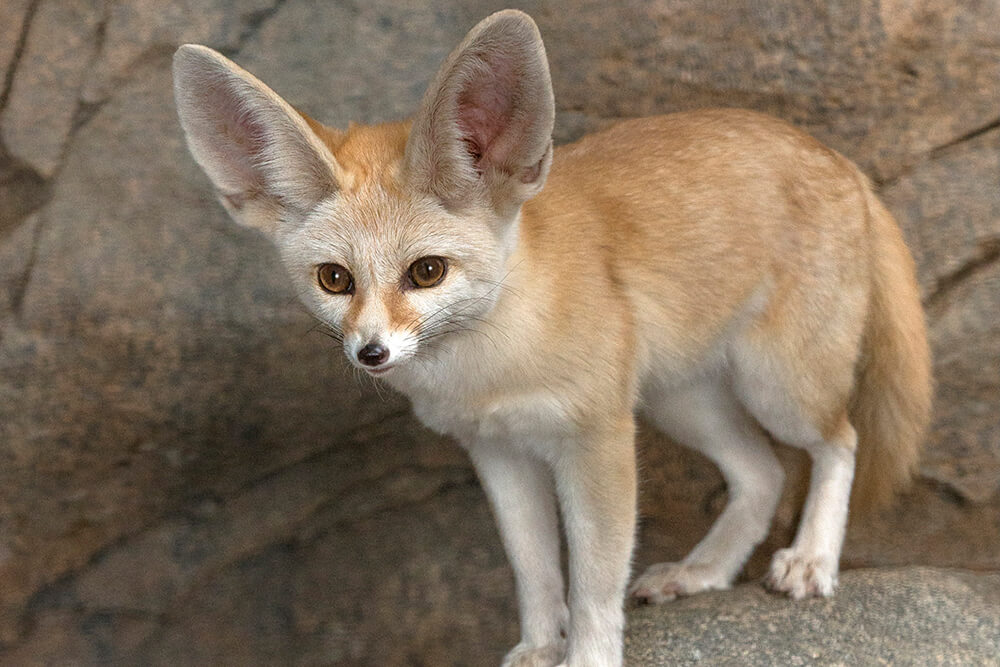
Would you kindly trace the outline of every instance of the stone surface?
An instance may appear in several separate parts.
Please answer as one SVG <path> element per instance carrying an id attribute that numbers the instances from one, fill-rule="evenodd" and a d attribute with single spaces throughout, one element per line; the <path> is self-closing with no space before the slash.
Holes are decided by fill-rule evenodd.
<path id="1" fill-rule="evenodd" d="M 508 592 L 513 583 L 492 531 L 489 512 L 478 500 L 480 492 L 465 469 L 451 469 L 415 480 L 402 470 L 339 495 L 324 495 L 319 489 L 329 480 L 336 454 L 297 467 L 297 473 L 257 485 L 228 502 L 205 500 L 190 512 L 134 537 L 98 556 L 87 574 L 51 588 L 29 632 L 4 659 L 18 665 L 41 656 L 73 656 L 89 664 L 405 664 L 416 656 L 422 664 L 462 664 L 460 657 L 474 647 L 477 657 L 466 664 L 483 664 L 487 655 L 498 659 L 516 638 L 516 608 Z M 247 525 L 247 507 L 268 502 L 275 523 Z"/>
<path id="2" fill-rule="evenodd" d="M 759 586 L 749 584 L 732 591 L 711 593 L 660 606 L 635 609 L 629 617 L 626 644 L 626 663 L 638 667 L 669 665 L 975 665 L 997 664 L 1000 641 L 1000 575 L 986 575 L 929 568 L 909 568 L 894 570 L 857 570 L 843 574 L 836 597 L 795 603 L 767 593 Z"/>
<path id="3" fill-rule="evenodd" d="M 997 417 L 1000 413 L 1000 398 L 997 387 L 1000 364 L 1000 300 L 1000 262 L 993 261 L 973 269 L 960 281 L 948 288 L 948 293 L 933 301 L 929 312 L 934 318 L 932 338 L 936 351 L 935 366 L 939 397 L 935 430 L 921 470 L 927 476 L 948 483 L 963 497 L 974 503 L 984 503 L 1000 495 L 1000 448 L 997 441 Z"/>
<path id="4" fill-rule="evenodd" d="M 18 223 L 0 245 L 0 313 L 7 313 L 14 309 L 23 295 L 23 280 L 33 259 L 35 241 L 39 227 L 39 222 L 37 214 L 23 221 L 19 219 Z"/>
<path id="5" fill-rule="evenodd" d="M 4 79 L 2 92 L 6 93 L 7 77 L 18 54 L 19 49 L 23 48 L 23 37 L 26 22 L 31 14 L 32 0 L 11 0 L 0 5 L 0 72 Z"/>
<path id="6" fill-rule="evenodd" d="M 172 54 L 179 43 L 190 42 L 208 44 L 225 51 L 239 49 L 241 38 L 252 31 L 253 26 L 269 17 L 282 2 L 273 0 L 222 0 L 215 2 L 188 0 L 165 3 L 152 0 L 110 3 L 105 24 L 102 48 L 89 72 L 81 92 L 81 99 L 88 104 L 97 104 L 106 100 L 119 85 L 133 78 L 147 61 L 162 61 L 163 56 Z"/>
<path id="7" fill-rule="evenodd" d="M 948 290 L 952 276 L 961 276 L 967 265 L 981 263 L 997 253 L 998 235 L 997 221 L 1000 217 L 1000 127 L 955 145 L 934 151 L 930 157 L 882 187 L 880 194 L 902 226 L 917 263 L 924 301 L 944 300 L 939 292 Z"/>
<path id="8" fill-rule="evenodd" d="M 0 239 L 17 228 L 29 214 L 45 203 L 48 196 L 48 185 L 40 175 L 22 162 L 4 153 L 0 144 Z"/>
<path id="9" fill-rule="evenodd" d="M 22 55 L 13 76 L 9 99 L 0 122 L 0 135 L 11 154 L 28 164 L 44 177 L 51 176 L 57 166 L 77 113 L 80 89 L 100 47 L 101 37 L 99 28 L 103 20 L 101 4 L 98 0 L 43 0 L 39 5 L 30 25 Z"/>
<path id="10" fill-rule="evenodd" d="M 43 179 L 29 166 L 8 154 L 0 141 L 0 239 L 22 222 L 24 218 L 44 202 L 46 191 Z M 0 119 L 10 97 L 15 71 L 24 53 L 27 37 L 32 21 L 37 13 L 38 0 L 13 0 L 0 4 L 0 78 Z M 4 270 L 17 263 L 3 262 Z"/>
<path id="11" fill-rule="evenodd" d="M 0 2 L 0 68 L 5 75 L 0 118 L 0 662 L 171 664 L 494 664 L 517 636 L 511 580 L 482 494 L 460 449 L 420 427 L 401 398 L 346 372 L 337 346 L 319 333 L 295 299 L 266 241 L 230 223 L 183 146 L 173 107 L 169 68 L 175 45 L 194 40 L 223 50 L 305 111 L 334 126 L 399 118 L 413 110 L 441 59 L 476 21 L 505 3 L 488 1 L 331 3 L 305 0 L 172 2 Z M 536 0 L 525 4 L 545 36 L 558 103 L 556 139 L 561 143 L 623 117 L 711 105 L 750 106 L 793 120 L 859 163 L 875 181 L 915 252 L 935 350 L 938 396 L 935 421 L 917 485 L 896 506 L 877 516 L 852 518 L 844 555 L 845 567 L 918 564 L 1000 571 L 1000 149 L 1000 13 L 998 2 L 958 5 L 937 0 L 836 3 L 683 0 L 562 5 Z M 642 525 L 635 567 L 682 556 L 703 535 L 726 500 L 721 477 L 707 461 L 644 429 L 640 437 Z M 745 576 L 753 580 L 793 534 L 806 462 L 800 452 L 779 448 L 790 480 L 771 535 L 752 558 Z M 936 588 L 921 572 L 844 575 L 849 605 L 855 580 L 910 590 L 921 609 L 920 589 L 953 601 L 956 588 Z M 770 605 L 776 615 L 831 611 L 850 628 L 838 601 L 799 608 L 747 587 L 732 603 Z M 682 602 L 690 611 L 727 603 L 715 596 Z"/>

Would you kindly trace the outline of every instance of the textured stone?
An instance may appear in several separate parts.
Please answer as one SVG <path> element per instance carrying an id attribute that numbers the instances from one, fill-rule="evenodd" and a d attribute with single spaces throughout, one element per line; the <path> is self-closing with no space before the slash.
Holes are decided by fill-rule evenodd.
<path id="1" fill-rule="evenodd" d="M 141 68 L 145 61 L 171 54 L 178 44 L 190 42 L 205 44 L 217 49 L 231 50 L 239 46 L 239 40 L 259 20 L 270 13 L 280 3 L 273 0 L 226 0 L 208 3 L 191 0 L 165 3 L 154 0 L 129 1 L 112 3 L 106 25 L 103 49 L 90 71 L 80 95 L 86 103 L 96 104 L 106 100 L 116 87 L 133 76 L 137 68 Z"/>
<path id="2" fill-rule="evenodd" d="M 48 184 L 33 170 L 3 152 L 0 145 L 0 239 L 18 227 L 25 217 L 42 205 L 47 198 Z"/>
<path id="3" fill-rule="evenodd" d="M 21 39 L 25 22 L 28 16 L 33 0 L 8 0 L 0 5 L 0 77 L 6 77 L 12 74 L 11 70 Z"/>
<path id="4" fill-rule="evenodd" d="M 11 156 L 0 142 L 0 239 L 19 225 L 26 216 L 43 202 L 46 189 L 42 178 L 30 168 Z M 29 27 L 38 3 L 31 0 L 12 0 L 0 4 L 0 113 L 5 108 L 9 98 L 15 71 L 23 51 Z M 3 282 L 7 283 L 10 267 L 20 262 L 2 262 Z M 5 304 L 0 300 L 0 314 Z"/>
<path id="5" fill-rule="evenodd" d="M 975 503 L 960 495 L 952 484 L 940 483 L 928 477 L 920 478 L 909 492 L 901 496 L 893 507 L 877 515 L 852 517 L 848 527 L 842 560 L 842 568 L 848 568 L 929 563 L 944 567 L 967 568 L 980 571 L 998 570 L 998 513 L 996 496 L 984 503 Z"/>
<path id="6" fill-rule="evenodd" d="M 978 261 L 1000 242 L 1000 127 L 949 148 L 935 152 L 927 159 L 882 188 L 880 194 L 903 228 L 918 265 L 918 273 L 924 298 L 941 299 L 934 294 L 968 263 Z"/>
<path id="7" fill-rule="evenodd" d="M 233 228 L 202 188 L 197 169 L 184 155 L 170 99 L 169 73 L 165 61 L 154 74 L 123 90 L 80 133 L 48 205 L 40 214 L 37 257 L 26 285 L 20 318 L 5 329 L 0 348 L 0 384 L 8 398 L 0 408 L 6 436 L 0 495 L 10 555 L 0 563 L 0 601 L 15 608 L 35 591 L 87 562 L 97 550 L 202 494 L 226 495 L 246 482 L 327 447 L 358 425 L 400 410 L 399 400 L 384 402 L 362 391 L 342 371 L 339 351 L 316 332 L 286 289 L 281 269 L 262 240 Z M 228 289 L 236 284 L 253 286 L 243 292 Z M 271 281 L 256 280 L 269 271 Z"/>
<path id="8" fill-rule="evenodd" d="M 1000 120 L 996 100 L 1000 98 L 1000 34 L 992 27 L 1000 23 L 1000 4 L 989 2 L 958 6 L 948 0 L 922 0 L 918 2 L 888 0 L 868 6 L 876 6 L 881 22 L 879 51 L 867 69 L 876 72 L 881 82 L 875 94 L 876 116 L 860 147 L 866 161 L 871 160 L 872 175 L 880 179 L 892 178 L 934 150 L 960 141 L 965 137 Z"/>
<path id="9" fill-rule="evenodd" d="M 263 1 L 65 3 L 40 1 L 0 121 L 6 152 L 0 170 L 0 662 L 167 664 L 495 664 L 517 635 L 511 580 L 482 494 L 459 448 L 419 426 L 400 397 L 350 376 L 336 344 L 313 331 L 266 240 L 229 222 L 183 145 L 172 102 L 169 57 L 179 41 L 199 41 L 222 49 L 302 109 L 335 126 L 405 117 L 414 109 L 441 59 L 475 22 L 504 3 Z M 536 17 L 546 41 L 558 103 L 556 139 L 564 142 L 622 117 L 710 105 L 749 106 L 792 119 L 863 165 L 902 224 L 917 258 L 936 354 L 939 403 L 920 481 L 895 507 L 877 516 L 852 518 L 844 554 L 845 567 L 921 564 L 1000 570 L 1000 496 L 997 259 L 1000 219 L 997 108 L 1000 91 L 997 3 L 896 2 L 825 3 L 585 1 L 568 11 L 550 2 L 521 4 Z M 635 567 L 681 557 L 705 533 L 726 500 L 723 481 L 711 463 L 643 429 L 640 544 Z M 745 577 L 760 577 L 773 550 L 788 544 L 794 531 L 807 461 L 801 452 L 779 447 L 790 480 L 771 535 L 752 558 Z M 782 631 L 815 625 L 811 610 L 828 610 L 843 621 L 839 600 L 797 606 L 750 588 L 735 593 L 735 610 L 749 597 L 788 615 Z M 846 606 L 859 606 L 852 580 L 914 592 L 928 577 L 845 574 Z M 21 23 L 29 5 L 10 1 L 0 7 L 0 40 L 17 33 L 2 17 Z M 722 595 L 683 601 L 677 610 L 726 606 Z M 707 619 L 681 614 L 671 631 L 682 635 Z M 14 54 L 2 41 L 0 64 Z"/>
<path id="10" fill-rule="evenodd" d="M 13 230 L 0 244 L 0 323 L 4 320 L 15 307 L 18 299 L 22 296 L 23 281 L 32 260 L 34 242 L 38 227 L 38 216 L 34 215 Z M 2 338 L 2 329 L 0 329 L 0 338 Z"/>
<path id="11" fill-rule="evenodd" d="M 895 570 L 860 570 L 844 573 L 836 597 L 798 602 L 767 594 L 760 586 L 748 585 L 729 592 L 710 593 L 656 607 L 638 608 L 629 617 L 626 644 L 626 663 L 638 667 L 703 664 L 762 666 L 779 665 L 848 665 L 871 664 L 912 665 L 976 665 L 996 664 L 1000 633 L 1000 575 L 985 575 L 928 568 L 911 568 Z"/>
<path id="12" fill-rule="evenodd" d="M 1000 307 L 1000 255 L 951 289 L 948 294 L 932 304 L 931 312 L 934 318 L 932 338 L 936 352 L 935 365 L 938 399 L 934 431 L 921 470 L 926 476 L 945 482 L 963 497 L 974 503 L 985 503 L 1000 497 L 1000 439 L 998 435 L 997 416 L 1000 412 Z"/>
<path id="13" fill-rule="evenodd" d="M 885 201 L 897 215 L 916 258 L 931 329 L 937 384 L 936 419 L 921 472 L 947 485 L 965 499 L 975 503 L 989 502 L 1000 490 L 1000 444 L 996 416 L 1000 411 L 1000 272 L 1000 128 L 934 153 L 883 189 Z"/>
<path id="14" fill-rule="evenodd" d="M 51 589 L 30 633 L 5 658 L 14 665 L 33 657 L 69 655 L 92 662 L 161 665 L 192 664 L 405 664 L 417 655 L 422 664 L 495 664 L 516 639 L 516 608 L 509 594 L 512 582 L 477 487 L 469 484 L 468 472 L 445 473 L 437 488 L 395 497 L 400 478 L 416 479 L 403 469 L 394 481 L 375 482 L 369 494 L 376 502 L 357 514 L 339 504 L 356 500 L 348 496 L 314 510 L 309 530 L 300 522 L 254 529 L 230 525 L 231 518 L 243 513 L 242 502 L 283 500 L 271 479 L 231 504 L 204 505 L 185 521 L 125 540 L 97 559 L 91 574 Z M 329 466 L 302 466 L 298 472 L 319 481 Z M 241 533 L 243 543 L 261 540 L 251 548 L 233 550 L 227 545 Z"/>
<path id="15" fill-rule="evenodd" d="M 51 176 L 58 164 L 77 112 L 80 88 L 98 50 L 98 33 L 102 18 L 102 3 L 98 0 L 43 0 L 34 16 L 20 62 L 14 77 L 7 106 L 0 118 L 0 133 L 10 153 L 33 168 L 44 177 Z"/>
<path id="16" fill-rule="evenodd" d="M 243 47 L 241 62 L 300 108 L 333 126 L 346 128 L 349 121 L 369 123 L 406 118 L 413 112 L 441 61 L 476 20 L 497 8 L 497 3 L 482 0 L 466 3 L 393 2 L 389 0 L 375 0 L 363 3 L 319 3 L 293 2 L 282 7 Z M 312 35 L 308 48 L 289 48 L 306 30 Z"/>

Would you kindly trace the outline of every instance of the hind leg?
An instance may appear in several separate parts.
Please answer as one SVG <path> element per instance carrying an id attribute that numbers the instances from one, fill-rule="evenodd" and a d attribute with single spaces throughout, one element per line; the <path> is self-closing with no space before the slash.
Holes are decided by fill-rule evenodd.
<path id="1" fill-rule="evenodd" d="M 831 439 L 805 447 L 812 458 L 812 466 L 810 486 L 796 538 L 790 548 L 780 550 L 774 555 L 766 583 L 774 590 L 785 593 L 796 599 L 812 596 L 830 596 L 836 588 L 840 554 L 847 520 L 849 500 L 853 478 L 856 437 L 854 429 L 845 421 L 839 433 Z"/>
<path id="2" fill-rule="evenodd" d="M 762 430 L 747 414 L 723 380 L 711 378 L 678 390 L 645 392 L 644 400 L 649 418 L 673 439 L 706 455 L 718 465 L 728 484 L 729 502 L 708 533 L 696 547 L 679 563 L 662 563 L 651 566 L 630 588 L 634 596 L 655 603 L 706 590 L 728 588 L 755 547 L 767 534 L 783 486 L 783 470 Z"/>
<path id="3" fill-rule="evenodd" d="M 794 355 L 784 354 L 782 347 L 768 343 L 739 348 L 735 358 L 734 388 L 742 403 L 763 427 L 781 442 L 804 449 L 810 454 L 812 466 L 809 490 L 796 537 L 791 547 L 776 552 L 766 581 L 770 587 L 798 599 L 813 595 L 830 596 L 836 586 L 840 552 L 843 542 L 854 470 L 857 436 L 847 417 L 847 403 L 853 375 L 854 358 L 849 344 L 838 350 L 835 346 L 798 349 Z"/>

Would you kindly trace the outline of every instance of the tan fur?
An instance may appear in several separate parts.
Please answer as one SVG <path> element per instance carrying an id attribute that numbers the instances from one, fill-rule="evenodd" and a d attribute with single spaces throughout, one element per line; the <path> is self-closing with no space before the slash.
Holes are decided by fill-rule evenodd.
<path id="1" fill-rule="evenodd" d="M 859 433 L 859 460 L 855 496 L 860 510 L 884 504 L 913 474 L 930 411 L 930 358 L 912 260 L 892 219 L 850 162 L 784 123 L 750 111 L 718 110 L 631 121 L 558 150 L 546 189 L 523 207 L 525 240 L 547 256 L 539 264 L 561 263 L 564 274 L 583 277 L 580 285 L 567 280 L 556 296 L 561 313 L 597 316 L 553 325 L 558 330 L 591 330 L 606 327 L 609 318 L 639 314 L 640 352 L 677 361 L 681 374 L 689 360 L 698 364 L 756 289 L 768 293 L 770 303 L 750 327 L 750 340 L 782 363 L 787 383 L 824 437 L 833 437 L 849 415 Z M 622 290 L 611 313 L 608 304 L 589 308 L 594 292 Z M 864 330 L 864 364 L 856 365 Z M 841 311 L 833 322 L 825 313 Z"/>
<path id="2" fill-rule="evenodd" d="M 552 151 L 554 104 L 543 44 L 533 21 L 521 12 L 504 10 L 477 24 L 443 64 L 412 122 L 334 130 L 295 112 L 262 83 L 208 48 L 184 46 L 174 59 L 177 105 L 193 153 L 211 177 L 233 218 L 271 233 L 300 296 L 318 318 L 342 334 L 348 359 L 406 394 L 424 424 L 455 437 L 468 451 L 491 501 L 518 583 L 523 639 L 506 657 L 504 665 L 620 665 L 624 594 L 633 539 L 635 504 L 634 414 L 641 409 L 658 427 L 716 461 L 730 486 L 730 500 L 712 530 L 681 563 L 657 564 L 637 579 L 632 592 L 653 602 L 729 585 L 768 529 L 784 478 L 767 436 L 808 451 L 814 464 L 796 542 L 775 554 L 767 582 L 795 598 L 833 593 L 856 460 L 858 506 L 886 500 L 913 472 L 930 409 L 930 361 L 912 261 L 894 222 L 853 163 L 782 121 L 749 111 L 710 110 L 628 121 Z M 404 277 L 411 262 L 428 255 L 445 257 L 449 272 L 438 286 L 413 290 Z M 331 296 L 316 285 L 316 267 L 328 261 L 343 265 L 354 277 L 355 293 Z M 559 567 L 556 498 L 564 519 L 570 570 L 568 597 Z M 390 352 L 374 367 L 364 359 L 364 348 L 378 344 Z"/>
<path id="3" fill-rule="evenodd" d="M 544 373 L 567 374 L 566 359 L 608 360 L 624 394 L 634 381 L 628 369 L 666 361 L 681 375 L 699 365 L 757 291 L 768 296 L 769 307 L 750 316 L 749 342 L 775 356 L 786 382 L 823 436 L 833 439 L 848 415 L 859 432 L 859 463 L 854 495 L 858 510 L 884 504 L 912 475 L 930 412 L 929 356 L 911 259 L 892 220 L 848 161 L 783 123 L 752 112 L 718 110 L 629 122 L 557 150 L 545 190 L 524 205 L 521 227 L 525 256 L 518 272 L 544 284 L 547 321 L 535 334 L 534 345 L 560 351 L 553 357 L 562 367 L 545 369 Z M 398 125 L 392 125 L 374 147 L 396 146 L 397 152 L 369 151 L 389 165 L 403 159 Z M 617 335 L 566 337 L 566 331 L 610 331 Z M 365 164 L 362 173 L 391 174 L 391 170 Z M 822 312 L 845 310 L 838 321 L 828 321 Z M 367 128 L 367 137 L 375 138 L 382 128 Z"/>
<path id="4" fill-rule="evenodd" d="M 418 320 L 421 316 L 421 312 L 412 306 L 410 302 L 406 299 L 404 293 L 399 290 L 397 285 L 383 290 L 382 297 L 382 301 L 385 305 L 389 315 L 388 323 L 394 329 L 401 329 Z"/>
<path id="5" fill-rule="evenodd" d="M 375 183 L 386 192 L 392 192 L 398 178 L 398 170 L 409 132 L 409 122 L 387 123 L 376 127 L 352 124 L 346 133 L 333 135 L 326 141 L 337 162 L 349 176 L 345 180 L 350 183 L 349 191 L 353 192 Z"/>
<path id="6" fill-rule="evenodd" d="M 857 369 L 857 381 L 850 408 L 851 420 L 859 434 L 858 472 L 851 500 L 852 507 L 862 511 L 878 508 L 888 503 L 896 492 L 904 488 L 916 471 L 922 442 L 931 414 L 932 390 L 930 351 L 924 331 L 925 327 L 913 262 L 898 227 L 884 206 L 873 196 L 868 196 L 871 225 L 872 291 L 862 357 Z"/>

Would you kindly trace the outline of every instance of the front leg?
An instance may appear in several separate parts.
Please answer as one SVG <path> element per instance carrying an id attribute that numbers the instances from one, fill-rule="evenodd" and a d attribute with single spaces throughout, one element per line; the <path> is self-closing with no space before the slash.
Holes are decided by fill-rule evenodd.
<path id="1" fill-rule="evenodd" d="M 552 476 L 545 464 L 526 453 L 491 443 L 479 443 L 467 448 L 493 510 L 504 546 L 515 575 L 520 614 L 521 642 L 504 658 L 503 667 L 552 667 L 563 659 L 568 612 L 565 603 L 559 551 L 559 530 Z"/>
<path id="2" fill-rule="evenodd" d="M 636 508 L 636 470 L 634 450 L 634 418 L 630 413 L 613 424 L 590 432 L 560 454 L 554 468 L 567 536 L 569 551 L 570 583 L 569 591 L 570 627 L 566 663 L 567 667 L 615 667 L 622 664 L 624 617 L 623 603 L 634 539 Z"/>

